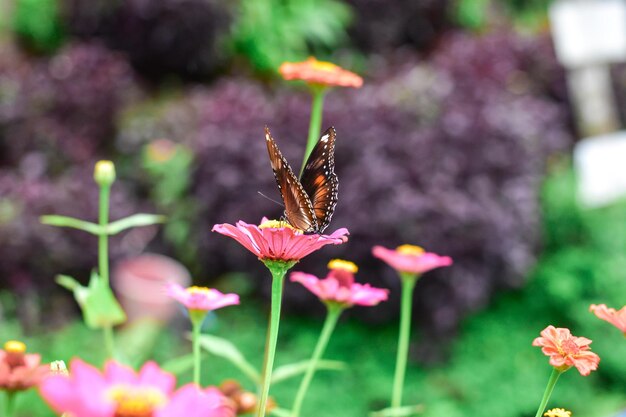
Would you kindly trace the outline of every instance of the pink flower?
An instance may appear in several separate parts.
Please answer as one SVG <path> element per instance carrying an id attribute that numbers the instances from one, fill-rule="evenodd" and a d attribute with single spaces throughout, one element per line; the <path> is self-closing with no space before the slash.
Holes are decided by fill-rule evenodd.
<path id="1" fill-rule="evenodd" d="M 541 346 L 544 354 L 550 357 L 549 363 L 558 370 L 562 372 L 573 366 L 577 368 L 581 375 L 586 376 L 592 371 L 597 369 L 600 359 L 598 355 L 590 351 L 591 340 L 583 337 L 576 337 L 571 334 L 569 329 L 565 328 L 556 328 L 550 325 L 540 333 L 542 337 L 536 338 L 532 343 L 533 346 Z"/>
<path id="2" fill-rule="evenodd" d="M 217 290 L 204 287 L 193 286 L 188 288 L 184 288 L 180 285 L 175 283 L 169 283 L 167 286 L 167 292 L 169 296 L 184 305 L 187 309 L 195 311 L 212 311 L 226 306 L 239 304 L 239 295 L 231 293 L 229 294 L 224 294 Z"/>
<path id="3" fill-rule="evenodd" d="M 452 259 L 447 256 L 440 256 L 434 253 L 425 252 L 421 247 L 410 245 L 403 245 L 394 250 L 388 249 L 381 246 L 374 246 L 372 250 L 373 255 L 385 262 L 393 268 L 402 273 L 421 274 L 439 267 L 448 266 L 452 264 Z"/>
<path id="4" fill-rule="evenodd" d="M 306 234 L 282 222 L 268 220 L 264 218 L 260 226 L 248 224 L 242 221 L 237 222 L 236 226 L 228 224 L 217 224 L 211 230 L 233 238 L 261 260 L 297 261 L 328 244 L 338 245 L 347 241 L 348 230 L 344 228 L 339 229 L 330 235 Z"/>
<path id="5" fill-rule="evenodd" d="M 388 290 L 372 287 L 368 284 L 359 284 L 354 282 L 354 275 L 357 271 L 356 265 L 351 262 L 340 260 L 333 260 L 328 265 L 330 271 L 326 278 L 320 279 L 313 275 L 301 272 L 295 272 L 291 273 L 290 278 L 292 282 L 299 282 L 324 302 L 329 302 L 338 303 L 348 307 L 353 305 L 374 306 L 388 298 Z"/>
<path id="6" fill-rule="evenodd" d="M 16 391 L 25 390 L 39 384 L 44 377 L 49 373 L 50 368 L 46 365 L 41 365 L 41 358 L 39 354 L 26 354 L 26 344 L 16 341 L 7 341 L 4 346 L 4 350 L 0 349 L 0 390 Z"/>
<path id="7" fill-rule="evenodd" d="M 233 408 L 228 406 L 225 397 L 215 388 L 201 389 L 193 384 L 187 384 L 175 392 L 175 376 L 161 370 L 155 362 L 147 362 L 137 374 L 131 369 L 112 361 L 106 363 L 103 373 L 79 359 L 74 359 L 71 364 L 70 376 L 54 375 L 45 379 L 40 386 L 41 395 L 57 413 L 67 413 L 73 417 L 230 417 L 234 416 Z"/>
<path id="8" fill-rule="evenodd" d="M 597 317 L 610 323 L 619 329 L 626 337 L 626 306 L 622 307 L 621 309 L 616 311 L 614 308 L 609 308 L 604 304 L 598 305 L 592 304 L 590 307 L 590 311 L 594 313 Z"/>

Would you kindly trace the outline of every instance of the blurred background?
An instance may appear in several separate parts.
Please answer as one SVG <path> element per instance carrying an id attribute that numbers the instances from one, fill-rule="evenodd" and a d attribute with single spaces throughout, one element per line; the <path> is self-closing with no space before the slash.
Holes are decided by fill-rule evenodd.
<path id="1" fill-rule="evenodd" d="M 116 288 L 127 310 L 139 315 L 159 314 L 168 307 L 147 303 L 128 282 L 170 267 L 180 272 L 180 279 L 244 295 L 243 307 L 222 310 L 206 330 L 231 339 L 260 364 L 270 279 L 262 264 L 231 240 L 210 232 L 212 224 L 281 216 L 281 208 L 257 193 L 278 198 L 263 139 L 263 125 L 269 125 L 287 159 L 297 166 L 305 144 L 311 100 L 303 86 L 281 80 L 276 70 L 282 62 L 303 60 L 312 55 L 360 73 L 366 81 L 361 89 L 335 89 L 327 95 L 323 125 L 337 128 L 336 170 L 340 180 L 339 202 L 329 230 L 347 226 L 351 234 L 348 244 L 319 251 L 294 268 L 323 276 L 330 258 L 351 259 L 360 266 L 359 279 L 391 290 L 391 300 L 375 308 L 350 310 L 331 343 L 327 357 L 347 361 L 352 370 L 339 374 L 321 373 L 306 407 L 322 415 L 360 416 L 385 406 L 389 398 L 397 332 L 399 281 L 392 270 L 370 256 L 372 245 L 396 246 L 408 242 L 454 258 L 454 266 L 429 273 L 417 285 L 406 402 L 425 404 L 424 416 L 533 416 L 549 373 L 546 357 L 529 344 L 548 323 L 590 338 L 602 361 L 598 372 L 586 378 L 567 373 L 556 389 L 552 402 L 581 416 L 611 416 L 626 408 L 626 370 L 624 337 L 588 312 L 590 302 L 620 308 L 626 299 L 626 208 L 619 183 L 609 199 L 580 203 L 581 172 L 574 169 L 574 151 L 581 139 L 601 135 L 618 144 L 626 116 L 626 45 L 625 3 L 621 0 L 255 0 L 3 0 L 0 9 L 0 339 L 23 338 L 48 361 L 80 355 L 97 362 L 100 336 L 83 328 L 71 295 L 54 284 L 56 273 L 70 274 L 85 282 L 96 261 L 96 240 L 81 232 L 40 225 L 39 215 L 62 214 L 93 220 L 97 217 L 97 190 L 92 181 L 93 164 L 102 158 L 115 161 L 119 175 L 112 192 L 112 220 L 140 211 L 168 215 L 168 224 L 136 229 L 111 239 L 111 252 Z M 288 282 L 278 363 L 300 360 L 309 356 L 321 323 L 323 306 L 302 288 Z M 171 327 L 157 334 L 149 356 L 164 359 L 189 349 L 177 342 L 185 326 Z M 211 362 L 213 384 L 237 373 L 231 366 Z M 602 3 L 617 21 L 594 15 L 584 8 Z M 272 388 L 278 402 L 291 402 L 292 386 Z M 598 43 L 594 44 L 582 28 L 600 31 Z M 331 404 L 326 400 L 330 392 L 345 392 Z M 598 169 L 597 161 L 585 165 L 585 174 Z M 570 57 L 586 48 L 590 55 Z M 621 178 L 619 169 L 606 175 Z"/>

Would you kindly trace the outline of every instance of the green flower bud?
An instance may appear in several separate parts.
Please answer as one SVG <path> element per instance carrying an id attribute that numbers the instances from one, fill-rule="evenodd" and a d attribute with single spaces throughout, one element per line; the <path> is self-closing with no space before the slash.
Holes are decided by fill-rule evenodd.
<path id="1" fill-rule="evenodd" d="M 95 163 L 94 174 L 94 179 L 97 184 L 101 186 L 110 186 L 114 182 L 116 177 L 115 168 L 113 162 L 106 160 L 102 160 Z"/>

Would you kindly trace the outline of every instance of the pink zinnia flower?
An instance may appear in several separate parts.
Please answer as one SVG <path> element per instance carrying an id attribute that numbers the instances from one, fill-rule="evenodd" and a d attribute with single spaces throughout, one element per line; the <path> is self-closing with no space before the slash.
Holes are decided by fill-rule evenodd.
<path id="1" fill-rule="evenodd" d="M 215 310 L 227 306 L 239 304 L 239 295 L 232 293 L 224 294 L 217 290 L 204 287 L 193 286 L 188 288 L 184 288 L 180 285 L 175 283 L 168 283 L 167 290 L 168 295 L 185 306 L 188 309 L 194 311 L 203 311 L 203 312 Z"/>
<path id="2" fill-rule="evenodd" d="M 626 337 L 626 305 L 619 310 L 615 310 L 614 308 L 609 308 L 604 304 L 598 305 L 592 304 L 590 307 L 590 311 L 594 313 L 597 317 L 610 323 L 619 329 Z"/>
<path id="3" fill-rule="evenodd" d="M 16 391 L 25 390 L 39 384 L 44 377 L 48 374 L 50 369 L 48 365 L 41 365 L 41 358 L 39 354 L 26 354 L 26 345 L 18 341 L 7 341 L 4 346 L 4 350 L 0 349 L 0 390 Z"/>
<path id="4" fill-rule="evenodd" d="M 328 265 L 330 271 L 326 278 L 320 279 L 313 275 L 301 272 L 293 272 L 290 276 L 291 281 L 300 283 L 324 302 L 338 303 L 348 307 L 353 305 L 370 306 L 376 305 L 380 302 L 388 299 L 388 290 L 372 287 L 368 284 L 360 284 L 354 282 L 354 275 L 358 269 L 354 263 L 348 261 L 338 260 L 333 260 Z"/>
<path id="5" fill-rule="evenodd" d="M 558 370 L 562 372 L 573 366 L 577 368 L 581 375 L 586 376 L 592 371 L 597 369 L 600 359 L 598 355 L 590 351 L 591 340 L 586 338 L 573 336 L 568 328 L 556 328 L 550 325 L 540 333 L 541 337 L 536 338 L 532 343 L 533 346 L 540 346 L 544 354 L 550 357 L 549 363 Z"/>
<path id="6" fill-rule="evenodd" d="M 73 417 L 230 417 L 235 414 L 226 399 L 216 388 L 200 389 L 197 385 L 189 384 L 175 391 L 175 377 L 159 368 L 155 362 L 147 362 L 138 373 L 127 367 L 112 361 L 106 363 L 103 373 L 79 359 L 74 359 L 71 364 L 70 376 L 54 375 L 45 379 L 40 386 L 41 395 L 57 413 L 66 413 Z"/>
<path id="7" fill-rule="evenodd" d="M 301 231 L 290 226 L 283 222 L 269 221 L 264 218 L 261 225 L 257 226 L 240 221 L 235 226 L 228 224 L 219 224 L 214 226 L 212 231 L 231 237 L 241 244 L 261 260 L 274 260 L 288 262 L 292 261 L 296 262 L 313 252 L 329 244 L 337 245 L 347 241 L 348 230 L 344 228 L 339 229 L 330 235 L 305 234 Z"/>
<path id="8" fill-rule="evenodd" d="M 448 266 L 452 264 L 452 259 L 447 256 L 440 256 L 434 253 L 426 252 L 421 247 L 412 245 L 402 245 L 394 250 L 388 249 L 381 246 L 374 246 L 372 250 L 373 255 L 387 263 L 391 267 L 402 273 L 421 274 L 439 267 Z"/>
<path id="9" fill-rule="evenodd" d="M 313 57 L 309 57 L 306 61 L 300 62 L 285 62 L 281 64 L 279 71 L 283 78 L 287 80 L 301 80 L 313 85 L 328 86 L 335 86 L 359 88 L 363 85 L 363 79 L 356 74 L 332 63 L 324 61 L 319 61 Z"/>

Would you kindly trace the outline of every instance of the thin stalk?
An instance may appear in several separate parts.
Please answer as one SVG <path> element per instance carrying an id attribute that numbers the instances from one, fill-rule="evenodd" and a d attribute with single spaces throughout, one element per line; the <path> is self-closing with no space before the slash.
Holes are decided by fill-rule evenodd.
<path id="1" fill-rule="evenodd" d="M 200 346 L 200 333 L 202 322 L 198 323 L 193 323 L 192 333 L 193 341 L 192 340 L 193 346 L 194 368 L 193 380 L 196 384 L 200 386 L 201 363 Z"/>
<path id="2" fill-rule="evenodd" d="M 308 137 L 301 169 L 299 175 L 301 177 L 309 157 L 313 149 L 319 140 L 321 128 L 324 98 L 326 89 L 323 87 L 311 87 L 312 97 L 313 98 L 312 103 L 309 128 Z"/>
<path id="3" fill-rule="evenodd" d="M 535 417 L 541 417 L 544 411 L 558 379 L 562 372 L 554 368 L 551 374 L 545 390 L 540 404 Z"/>
<path id="4" fill-rule="evenodd" d="M 5 413 L 6 417 L 13 417 L 15 409 L 15 401 L 16 393 L 12 391 L 6 391 Z"/>
<path id="5" fill-rule="evenodd" d="M 272 282 L 271 305 L 270 319 L 268 335 L 266 342 L 264 367 L 262 374 L 261 394 L 257 411 L 257 417 L 264 417 L 265 415 L 270 386 L 277 341 L 279 326 L 284 278 L 289 267 L 284 262 L 282 268 L 278 262 L 275 262 L 270 265 L 270 261 L 265 261 L 272 274 Z"/>
<path id="6" fill-rule="evenodd" d="M 343 310 L 343 307 L 338 305 L 328 305 L 328 310 L 324 325 L 305 374 L 297 392 L 292 410 L 291 417 L 298 417 L 306 394 L 315 372 L 317 365 L 323 354 L 326 348 L 331 335 Z"/>
<path id="7" fill-rule="evenodd" d="M 402 397 L 408 354 L 410 335 L 412 308 L 413 292 L 417 279 L 417 275 L 407 274 L 401 276 L 402 285 L 400 326 L 396 364 L 393 387 L 391 405 L 392 408 L 400 407 L 402 403 Z"/>
<path id="8" fill-rule="evenodd" d="M 100 278 L 109 286 L 109 267 L 108 244 L 108 235 L 102 231 L 98 238 L 98 266 Z M 99 188 L 99 214 L 98 218 L 100 227 L 104 228 L 108 225 L 109 217 L 110 185 L 101 185 Z M 103 333 L 108 357 L 111 358 L 115 356 L 115 343 L 113 329 L 111 325 L 103 327 Z"/>

